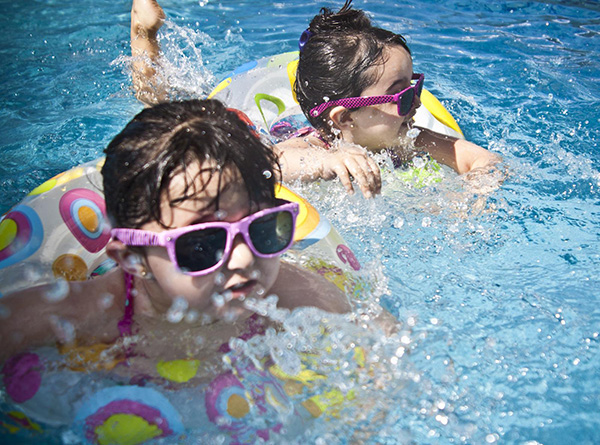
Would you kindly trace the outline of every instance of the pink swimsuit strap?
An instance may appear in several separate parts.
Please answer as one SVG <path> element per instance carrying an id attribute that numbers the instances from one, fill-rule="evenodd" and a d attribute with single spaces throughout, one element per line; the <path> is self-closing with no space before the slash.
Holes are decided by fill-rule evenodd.
<path id="1" fill-rule="evenodd" d="M 125 305 L 123 318 L 118 322 L 118 328 L 121 336 L 125 336 L 132 335 L 132 326 L 134 306 L 133 296 L 134 282 L 133 275 L 126 272 L 124 272 L 125 283 L 126 289 L 126 301 Z"/>
<path id="2" fill-rule="evenodd" d="M 331 144 L 322 137 L 319 131 L 312 127 L 305 127 L 296 131 L 296 132 L 289 136 L 288 140 L 294 138 L 299 138 L 309 136 L 315 137 L 322 141 L 328 149 L 331 147 Z"/>
<path id="3" fill-rule="evenodd" d="M 118 327 L 121 337 L 129 336 L 133 334 L 132 329 L 134 310 L 134 276 L 124 271 L 126 291 L 126 300 L 123 317 L 118 323 Z M 264 319 L 261 319 L 257 314 L 253 314 L 247 321 L 247 331 L 238 338 L 246 340 L 256 335 L 263 335 L 266 330 Z M 230 349 L 228 343 L 222 344 L 219 350 L 224 353 L 229 352 Z"/>

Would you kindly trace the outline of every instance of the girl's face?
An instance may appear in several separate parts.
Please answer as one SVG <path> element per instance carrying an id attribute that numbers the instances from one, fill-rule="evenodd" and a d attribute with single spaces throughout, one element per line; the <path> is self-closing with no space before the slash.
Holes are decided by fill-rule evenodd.
<path id="1" fill-rule="evenodd" d="M 279 257 L 269 258 L 256 257 L 245 242 L 242 236 L 238 234 L 234 241 L 230 255 L 219 269 L 212 273 L 195 277 L 184 274 L 171 262 L 165 247 L 146 247 L 146 261 L 151 273 L 151 279 L 144 281 L 150 303 L 156 312 L 165 313 L 178 298 L 183 298 L 190 308 L 213 319 L 235 319 L 248 316 L 250 312 L 243 307 L 242 301 L 249 297 L 262 298 L 275 282 L 279 271 L 280 261 Z M 250 207 L 248 194 L 238 172 L 228 168 L 221 172 L 221 180 L 219 185 L 219 173 L 211 174 L 207 169 L 213 166 L 204 164 L 202 172 L 199 165 L 191 166 L 187 171 L 174 177 L 170 185 L 169 192 L 171 197 L 182 196 L 186 179 L 193 182 L 199 191 L 194 198 L 187 199 L 173 207 L 169 206 L 167 198 L 163 196 L 162 209 L 163 222 L 171 228 L 178 228 L 205 222 L 222 221 L 235 222 L 260 209 Z M 157 222 L 144 224 L 141 229 L 157 232 L 166 230 Z M 215 206 L 215 199 L 218 195 L 218 210 Z"/>
<path id="2" fill-rule="evenodd" d="M 405 136 L 408 129 L 408 123 L 412 121 L 416 109 L 420 104 L 420 100 L 416 98 L 413 108 L 406 116 L 398 116 L 397 103 L 392 103 L 363 107 L 351 112 L 351 124 L 346 126 L 341 130 L 344 140 L 358 144 L 372 151 L 378 151 L 382 149 L 396 147 Z M 374 96 L 395 94 L 410 86 L 413 72 L 412 60 L 409 53 L 403 48 L 399 46 L 391 46 L 384 51 L 385 63 L 371 68 L 376 71 L 377 81 L 362 91 L 361 96 Z"/>

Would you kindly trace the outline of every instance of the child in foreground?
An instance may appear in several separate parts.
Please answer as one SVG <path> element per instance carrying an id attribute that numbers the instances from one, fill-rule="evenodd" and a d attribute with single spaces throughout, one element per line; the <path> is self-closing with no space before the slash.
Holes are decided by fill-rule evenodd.
<path id="1" fill-rule="evenodd" d="M 336 313 L 349 311 L 349 302 L 335 285 L 312 273 L 281 261 L 279 256 L 292 245 L 297 204 L 275 199 L 274 189 L 278 172 L 272 151 L 250 132 L 246 124 L 218 101 L 193 101 L 161 104 L 140 112 L 108 146 L 102 172 L 107 213 L 114 228 L 106 252 L 119 266 L 104 275 L 84 282 L 70 282 L 67 296 L 59 302 L 50 302 L 44 297 L 50 286 L 37 287 L 2 298 L 2 304 L 11 315 L 1 323 L 2 359 L 27 349 L 53 343 L 62 336 L 56 320 L 69 322 L 77 344 L 110 343 L 134 333 L 146 339 L 137 343 L 145 357 L 157 356 L 163 359 L 185 358 L 193 354 L 208 358 L 216 355 L 231 337 L 246 335 L 256 325 L 269 325 L 245 307 L 245 301 L 264 299 L 269 293 L 279 296 L 278 307 L 291 309 L 307 305 Z M 189 346 L 178 337 L 176 325 L 165 320 L 175 306 L 194 316 L 186 319 L 185 329 L 208 339 L 201 345 Z"/>
<path id="2" fill-rule="evenodd" d="M 367 351 L 358 345 L 367 331 L 366 320 L 374 321 L 372 339 L 396 328 L 395 319 L 385 311 L 354 324 L 347 297 L 331 281 L 279 259 L 292 244 L 298 205 L 275 198 L 275 186 L 279 173 L 274 152 L 260 141 L 238 114 L 212 99 L 159 104 L 140 112 L 108 146 L 102 172 L 107 214 L 113 228 L 106 252 L 119 266 L 104 274 L 84 282 L 69 282 L 64 298 L 57 298 L 51 285 L 44 285 L 2 297 L 3 320 L 0 327 L 3 394 L 0 415 L 18 422 L 13 429 L 33 429 L 38 438 L 56 436 L 59 428 L 68 428 L 91 443 L 139 444 L 158 437 L 181 443 L 184 438 L 198 437 L 202 441 L 226 443 L 254 443 L 260 438 L 300 437 L 314 419 L 347 407 L 360 413 L 373 397 L 358 398 L 358 374 L 372 376 L 366 368 Z"/>

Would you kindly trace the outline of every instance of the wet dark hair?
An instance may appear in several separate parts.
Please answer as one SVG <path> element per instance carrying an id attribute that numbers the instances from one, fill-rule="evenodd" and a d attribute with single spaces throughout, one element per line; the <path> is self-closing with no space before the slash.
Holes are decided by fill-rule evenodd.
<path id="1" fill-rule="evenodd" d="M 384 49 L 394 45 L 401 46 L 410 54 L 406 41 L 402 35 L 373 26 L 365 12 L 351 7 L 352 0 L 347 0 L 342 8 L 337 13 L 325 7 L 312 20 L 308 29 L 310 36 L 302 48 L 300 55 L 296 81 L 294 88 L 299 103 L 309 122 L 326 136 L 331 137 L 331 130 L 327 122 L 329 118 L 329 109 L 317 117 L 309 116 L 309 110 L 328 100 L 360 96 L 363 90 L 377 81 L 376 74 L 370 68 L 384 63 Z"/>
<path id="2" fill-rule="evenodd" d="M 276 179 L 280 176 L 280 169 L 272 149 L 260 141 L 236 112 L 227 109 L 217 100 L 191 100 L 179 102 L 163 103 L 144 110 L 134 117 L 106 148 L 106 160 L 102 169 L 103 183 L 108 216 L 113 227 L 138 228 L 148 222 L 156 221 L 165 227 L 161 214 L 161 201 L 165 195 L 172 206 L 194 197 L 198 192 L 197 181 L 187 180 L 183 196 L 172 197 L 168 195 L 171 179 L 198 162 L 201 166 L 208 160 L 214 160 L 218 167 L 210 175 L 218 174 L 221 183 L 224 171 L 229 168 L 243 180 L 252 204 L 275 204 L 274 188 Z M 214 204 L 218 208 L 218 195 Z"/>

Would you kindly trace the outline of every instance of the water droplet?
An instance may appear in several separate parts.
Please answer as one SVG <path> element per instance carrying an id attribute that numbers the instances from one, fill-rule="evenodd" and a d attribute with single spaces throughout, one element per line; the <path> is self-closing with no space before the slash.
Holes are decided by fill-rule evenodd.
<path id="1" fill-rule="evenodd" d="M 222 294 L 225 304 L 233 300 L 233 295 L 232 291 L 228 290 L 225 290 Z"/>
<path id="2" fill-rule="evenodd" d="M 215 307 L 219 308 L 223 307 L 225 303 L 225 299 L 222 294 L 216 293 L 211 296 L 211 299 Z"/>
<path id="3" fill-rule="evenodd" d="M 253 270 L 252 270 L 249 275 L 249 279 L 254 280 L 258 280 L 261 276 L 261 271 L 257 269 Z"/>
<path id="4" fill-rule="evenodd" d="M 414 156 L 412 160 L 413 165 L 417 168 L 421 168 L 425 167 L 427 160 L 420 156 Z"/>
<path id="5" fill-rule="evenodd" d="M 100 298 L 98 303 L 99 309 L 104 311 L 112 306 L 114 299 L 114 295 L 109 293 L 104 293 Z"/>
<path id="6" fill-rule="evenodd" d="M 69 430 L 61 434 L 62 443 L 65 445 L 76 445 L 81 443 L 81 440 L 74 431 Z"/>
<path id="7" fill-rule="evenodd" d="M 123 267 L 126 269 L 131 269 L 135 272 L 134 273 L 142 275 L 141 274 L 142 270 L 144 269 L 141 256 L 136 254 L 131 254 L 133 255 L 127 255 L 124 261 Z"/>
<path id="8" fill-rule="evenodd" d="M 394 221 L 392 226 L 398 229 L 399 229 L 403 227 L 405 222 L 403 218 L 401 217 L 397 217 Z"/>
<path id="9" fill-rule="evenodd" d="M 57 278 L 54 282 L 49 285 L 44 293 L 44 297 L 47 301 L 52 302 L 57 302 L 61 301 L 66 298 L 69 293 L 69 283 L 65 279 L 61 278 Z"/>
<path id="10" fill-rule="evenodd" d="M 213 318 L 211 315 L 204 313 L 203 313 L 200 318 L 201 325 L 208 325 L 212 323 L 213 322 Z"/>
<path id="11" fill-rule="evenodd" d="M 229 309 L 223 312 L 223 320 L 228 323 L 234 323 L 238 319 L 241 314 L 239 309 L 235 310 L 236 309 Z"/>
<path id="12" fill-rule="evenodd" d="M 225 275 L 222 273 L 217 273 L 214 278 L 214 283 L 219 286 L 223 285 L 225 282 Z"/>
<path id="13" fill-rule="evenodd" d="M 199 318 L 199 313 L 198 311 L 194 309 L 190 309 L 186 314 L 184 318 L 185 322 L 190 323 L 195 323 Z"/>
<path id="14" fill-rule="evenodd" d="M 263 171 L 263 176 L 267 179 L 271 179 L 272 175 L 272 172 L 268 170 L 264 170 L 266 171 Z"/>
<path id="15" fill-rule="evenodd" d="M 67 320 L 54 315 L 49 316 L 50 325 L 60 343 L 70 344 L 74 342 L 76 336 L 75 332 L 75 328 L 73 324 Z"/>
<path id="16" fill-rule="evenodd" d="M 358 215 L 354 213 L 351 212 L 347 214 L 347 218 L 346 218 L 349 223 L 355 223 L 359 222 L 360 219 Z"/>
<path id="17" fill-rule="evenodd" d="M 448 417 L 447 416 L 442 414 L 439 414 L 434 418 L 443 425 L 447 425 L 449 421 Z"/>
<path id="18" fill-rule="evenodd" d="M 272 345 L 270 349 L 271 349 L 271 356 L 276 364 L 286 373 L 290 375 L 296 375 L 300 373 L 301 369 L 301 360 L 296 352 L 281 348 L 277 345 Z"/>
<path id="19" fill-rule="evenodd" d="M 25 280 L 31 283 L 35 283 L 42 277 L 43 273 L 42 266 L 38 263 L 28 263 L 25 267 L 23 272 Z"/>
<path id="20" fill-rule="evenodd" d="M 174 323 L 179 323 L 183 319 L 185 315 L 189 305 L 187 301 L 182 297 L 178 297 L 174 299 L 174 300 L 171 306 L 166 313 L 166 317 L 169 322 Z"/>
<path id="21" fill-rule="evenodd" d="M 487 443 L 495 443 L 497 440 L 497 435 L 495 434 L 488 434 L 485 439 Z"/>
<path id="22" fill-rule="evenodd" d="M 224 221 L 228 214 L 228 212 L 227 211 L 220 209 L 215 212 L 215 218 L 220 221 Z"/>
<path id="23" fill-rule="evenodd" d="M 415 140 L 419 135 L 421 131 L 417 128 L 412 128 L 408 130 L 406 134 L 408 138 Z"/>

